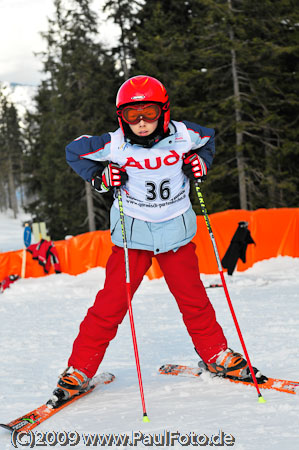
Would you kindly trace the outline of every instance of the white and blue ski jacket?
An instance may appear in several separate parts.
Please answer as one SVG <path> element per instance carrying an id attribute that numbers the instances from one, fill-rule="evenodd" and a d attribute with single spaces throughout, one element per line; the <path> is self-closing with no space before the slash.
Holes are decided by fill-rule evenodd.
<path id="1" fill-rule="evenodd" d="M 142 249 L 152 251 L 156 254 L 171 250 L 175 250 L 191 241 L 196 232 L 196 216 L 192 208 L 189 196 L 190 182 L 182 171 L 183 157 L 190 151 L 198 153 L 209 169 L 212 163 L 215 152 L 214 139 L 214 130 L 186 121 L 181 122 L 171 121 L 169 127 L 170 133 L 150 148 L 146 148 L 126 141 L 120 128 L 114 132 L 105 133 L 100 136 L 82 135 L 66 146 L 66 159 L 69 165 L 85 180 L 90 182 L 96 172 L 104 168 L 103 161 L 115 162 L 126 169 L 128 181 L 121 187 L 127 239 L 129 248 Z M 110 213 L 111 233 L 112 242 L 118 246 L 123 246 L 119 212 L 117 199 L 115 199 Z"/>

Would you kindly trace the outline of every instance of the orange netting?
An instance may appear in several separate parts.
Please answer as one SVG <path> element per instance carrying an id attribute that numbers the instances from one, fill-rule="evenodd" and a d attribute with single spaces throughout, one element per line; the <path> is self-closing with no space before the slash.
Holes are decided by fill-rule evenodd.
<path id="1" fill-rule="evenodd" d="M 220 256 L 223 257 L 238 226 L 238 222 L 245 221 L 249 223 L 248 228 L 256 244 L 247 247 L 245 264 L 239 259 L 236 270 L 243 271 L 250 267 L 256 262 L 280 255 L 285 256 L 299 257 L 299 208 L 282 208 L 280 209 L 260 209 L 255 211 L 235 210 L 230 210 L 210 215 L 211 224 Z M 54 242 L 58 255 L 62 272 L 74 275 L 79 274 L 97 266 L 104 267 L 111 252 L 112 243 L 109 230 L 85 233 L 67 240 L 58 241 Z M 198 227 L 197 234 L 193 240 L 196 244 L 200 272 L 207 274 L 218 274 L 217 266 L 211 241 L 203 217 L 197 216 Z M 23 250 L 0 253 L 0 281 L 10 274 L 21 274 Z M 32 257 L 27 251 L 26 260 L 26 277 L 40 277 L 45 275 L 42 267 Z M 147 274 L 150 279 L 162 277 L 162 273 L 155 258 Z M 50 274 L 55 272 L 51 266 Z"/>

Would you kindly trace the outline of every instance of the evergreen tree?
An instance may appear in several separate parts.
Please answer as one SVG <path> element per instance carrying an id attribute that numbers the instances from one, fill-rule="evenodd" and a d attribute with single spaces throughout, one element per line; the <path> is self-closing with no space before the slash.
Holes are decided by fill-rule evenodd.
<path id="1" fill-rule="evenodd" d="M 0 186 L 1 198 L 0 207 L 5 210 L 8 207 L 12 209 L 16 218 L 18 211 L 17 188 L 21 188 L 22 180 L 23 141 L 17 111 L 13 103 L 9 102 L 6 96 L 0 92 L 0 146 L 1 150 L 0 167 L 0 173 L 1 181 Z"/>
<path id="2" fill-rule="evenodd" d="M 180 112 L 179 106 L 176 111 L 176 105 L 186 106 L 187 92 L 189 88 L 188 84 L 188 80 L 182 80 L 181 75 L 187 68 L 190 63 L 191 54 L 187 37 L 189 33 L 191 21 L 191 15 L 190 4 L 193 2 L 181 0 L 164 2 L 157 0 L 151 0 L 146 2 L 140 10 L 136 13 L 131 32 L 132 38 L 132 42 L 135 44 L 131 51 L 133 57 L 132 74 L 143 73 L 154 76 L 161 80 L 168 88 L 170 94 L 173 98 L 174 106 L 174 111 Z"/>
<path id="3" fill-rule="evenodd" d="M 132 40 L 133 36 L 131 30 L 135 20 L 136 13 L 142 5 L 144 1 L 132 0 L 107 0 L 103 6 L 103 12 L 108 12 L 108 19 L 113 19 L 114 23 L 118 25 L 120 32 L 120 36 L 118 44 L 112 48 L 112 52 L 120 63 L 123 75 L 125 79 L 128 79 L 130 74 L 130 68 L 132 56 L 132 49 L 134 48 Z"/>
<path id="4" fill-rule="evenodd" d="M 250 37 L 249 43 L 251 58 L 248 62 L 248 75 L 250 92 L 254 94 L 255 102 L 251 107 L 254 112 L 254 126 L 248 130 L 249 138 L 262 148 L 262 164 L 259 176 L 260 185 L 249 184 L 249 188 L 253 190 L 257 200 L 255 207 L 263 205 L 266 195 L 268 207 L 291 206 L 297 206 L 299 201 L 298 190 L 298 178 L 299 172 L 295 163 L 298 158 L 298 151 L 296 125 L 298 121 L 298 58 L 299 48 L 298 29 L 299 12 L 295 2 L 291 0 L 280 1 L 273 0 L 264 2 L 246 2 L 246 9 L 251 11 L 250 28 L 246 31 Z M 263 18 L 261 22 L 256 20 L 257 15 Z"/>
<path id="5" fill-rule="evenodd" d="M 30 179 L 31 187 L 38 194 L 38 198 L 31 206 L 31 210 L 41 220 L 46 221 L 52 239 L 62 238 L 67 234 L 77 234 L 88 230 L 87 204 L 91 207 L 89 187 L 68 166 L 65 160 L 65 145 L 78 136 L 85 134 L 99 134 L 116 128 L 117 124 L 114 105 L 118 82 L 113 59 L 97 40 L 97 18 L 90 8 L 90 0 L 55 0 L 55 18 L 49 21 L 49 31 L 42 36 L 47 40 L 47 52 L 43 55 L 44 71 L 47 77 L 41 84 L 36 99 L 38 112 L 33 119 L 36 124 L 30 128 L 38 127 L 38 132 L 33 140 L 27 162 L 28 171 L 34 170 L 34 180 Z M 109 194 L 105 196 L 94 195 L 92 201 L 96 202 L 95 213 L 95 221 L 98 228 L 105 229 L 109 227 L 109 207 L 112 199 Z"/>
<path id="6" fill-rule="evenodd" d="M 262 2 L 229 0 L 217 1 L 203 0 L 206 10 L 205 19 L 201 28 L 199 21 L 195 19 L 196 29 L 200 30 L 198 44 L 198 60 L 205 69 L 201 78 L 201 87 L 207 90 L 205 106 L 207 114 L 216 125 L 217 135 L 217 154 L 220 164 L 213 167 L 208 185 L 214 193 L 221 187 L 230 197 L 230 207 L 241 207 L 245 209 L 254 209 L 260 207 L 288 206 L 281 201 L 281 176 L 283 184 L 286 173 L 280 174 L 280 151 L 285 139 L 284 133 L 290 116 L 281 117 L 282 110 L 289 102 L 289 86 L 285 83 L 286 71 L 280 63 L 287 57 L 293 61 L 299 51 L 294 37 L 298 32 L 296 26 L 298 19 L 294 2 L 288 0 L 281 2 L 274 0 Z M 288 73 L 287 78 L 294 82 L 298 75 Z M 292 188 L 289 184 L 284 183 L 285 189 Z M 235 195 L 238 186 L 239 200 Z M 222 182 L 217 187 L 217 181 Z"/>
<path id="7" fill-rule="evenodd" d="M 166 2 L 152 0 L 146 2 L 138 14 L 134 30 L 137 44 L 135 48 L 133 70 L 155 76 L 163 81 L 170 91 L 172 117 L 180 120 L 185 118 L 216 129 L 216 159 L 203 190 L 209 192 L 207 203 L 209 210 L 218 211 L 229 208 L 251 209 L 270 206 L 287 206 L 298 184 L 297 165 L 293 166 L 288 177 L 286 157 L 296 160 L 297 155 L 294 125 L 297 119 L 295 112 L 298 97 L 292 91 L 298 84 L 298 13 L 292 0 L 268 0 L 264 2 L 241 0 L 197 0 Z"/>
<path id="8" fill-rule="evenodd" d="M 32 207 L 41 220 L 47 220 L 53 238 L 85 231 L 87 227 L 86 201 L 90 196 L 85 184 L 67 166 L 64 160 L 64 145 L 81 133 L 96 134 L 115 129 L 117 125 L 114 107 L 115 95 L 121 82 L 114 68 L 120 66 L 122 78 L 145 73 L 161 80 L 169 90 L 171 105 L 171 117 L 176 120 L 186 119 L 216 129 L 216 158 L 203 189 L 209 211 L 214 212 L 230 208 L 241 208 L 253 209 L 263 207 L 298 206 L 298 147 L 297 143 L 298 101 L 298 10 L 293 0 L 181 0 L 164 2 L 160 0 L 135 1 L 121 0 L 109 0 L 104 3 L 105 10 L 120 28 L 120 41 L 110 54 L 97 42 L 97 22 L 87 0 L 55 0 L 56 11 L 54 20 L 49 21 L 49 31 L 43 34 L 49 45 L 44 60 L 44 71 L 47 77 L 41 84 L 37 98 L 38 113 L 28 118 L 29 152 L 27 160 L 31 186 L 39 198 Z M 93 201 L 102 202 L 97 209 L 96 223 L 99 228 L 108 228 L 108 196 L 93 196 Z M 196 197 L 192 191 L 191 198 L 198 213 Z"/>
<path id="9" fill-rule="evenodd" d="M 183 0 L 165 2 L 157 0 L 151 0 L 146 2 L 136 16 L 135 23 L 132 32 L 135 36 L 135 47 L 132 51 L 134 58 L 132 66 L 132 74 L 145 73 L 161 80 L 167 88 L 170 97 L 171 113 L 171 118 L 177 120 L 185 119 L 215 128 L 214 118 L 205 115 L 205 106 L 209 92 L 208 87 L 202 86 L 202 78 L 206 66 L 198 56 L 198 48 L 199 32 L 197 28 L 197 20 L 202 22 L 205 12 L 200 2 L 192 0 L 187 1 Z M 191 196 L 196 212 L 200 212 L 194 191 L 192 191 Z M 211 210 L 211 203 L 208 199 L 207 204 Z M 223 195 L 220 194 L 220 202 Z"/>

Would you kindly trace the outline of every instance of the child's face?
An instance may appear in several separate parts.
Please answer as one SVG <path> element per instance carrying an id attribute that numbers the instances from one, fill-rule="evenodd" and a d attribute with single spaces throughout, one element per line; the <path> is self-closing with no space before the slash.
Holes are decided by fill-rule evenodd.
<path id="1" fill-rule="evenodd" d="M 130 128 L 134 134 L 136 134 L 138 136 L 147 136 L 154 132 L 156 129 L 158 125 L 158 120 L 154 122 L 150 123 L 145 121 L 142 119 L 136 124 L 129 124 Z"/>

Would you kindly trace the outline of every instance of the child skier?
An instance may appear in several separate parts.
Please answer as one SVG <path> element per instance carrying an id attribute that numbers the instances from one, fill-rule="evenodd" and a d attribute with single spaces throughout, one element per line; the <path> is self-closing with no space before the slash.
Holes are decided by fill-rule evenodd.
<path id="1" fill-rule="evenodd" d="M 85 180 L 90 182 L 96 191 L 104 193 L 113 188 L 121 187 L 129 252 L 129 260 L 132 295 L 136 292 L 155 255 L 170 290 L 175 298 L 192 341 L 197 352 L 205 363 L 208 370 L 223 376 L 227 374 L 244 379 L 251 377 L 247 361 L 239 354 L 229 349 L 221 327 L 216 320 L 215 313 L 200 278 L 195 246 L 191 241 L 196 232 L 196 217 L 189 200 L 190 179 L 200 181 L 206 177 L 214 156 L 214 130 L 186 121 L 170 121 L 170 112 L 168 94 L 162 83 L 153 77 L 140 75 L 127 80 L 119 89 L 116 101 L 120 129 L 98 136 L 80 136 L 66 147 L 66 158 L 69 165 Z M 103 358 L 107 347 L 116 334 L 118 326 L 122 321 L 127 311 L 124 254 L 118 203 L 116 198 L 111 210 L 111 236 L 114 246 L 106 267 L 106 277 L 104 288 L 98 292 L 94 304 L 88 311 L 81 325 L 68 362 L 68 367 L 61 376 L 54 394 L 60 399 L 67 399 L 87 389 Z M 106 168 L 103 161 L 108 161 Z"/>

